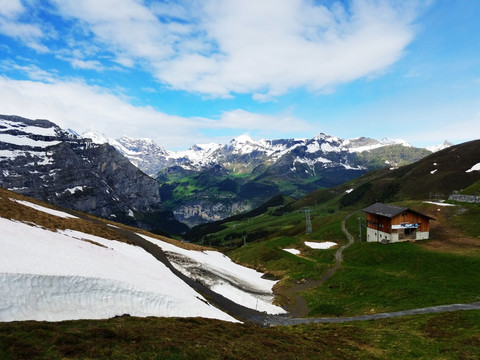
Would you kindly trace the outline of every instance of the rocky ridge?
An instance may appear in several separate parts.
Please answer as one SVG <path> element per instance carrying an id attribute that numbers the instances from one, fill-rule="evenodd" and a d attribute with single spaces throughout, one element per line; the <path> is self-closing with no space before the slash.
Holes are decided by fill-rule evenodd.
<path id="1" fill-rule="evenodd" d="M 173 213 L 166 212 L 161 200 L 156 181 L 141 171 L 109 144 L 97 144 L 70 131 L 64 130 L 48 120 L 32 120 L 14 116 L 0 115 L 0 187 L 72 209 L 89 213 L 151 230 L 181 231 L 182 226 L 173 219 Z"/>

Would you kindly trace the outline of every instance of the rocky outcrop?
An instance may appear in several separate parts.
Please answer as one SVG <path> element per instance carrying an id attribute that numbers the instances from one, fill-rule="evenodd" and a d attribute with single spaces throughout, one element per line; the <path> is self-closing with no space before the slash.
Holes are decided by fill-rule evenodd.
<path id="1" fill-rule="evenodd" d="M 170 231 L 168 223 L 181 228 L 170 212 L 166 212 L 161 202 L 157 182 L 136 167 L 109 144 L 93 144 L 89 139 L 85 139 L 62 129 L 53 123 L 46 120 L 32 120 L 9 116 L 0 116 L 0 186 L 7 189 L 58 205 L 148 229 Z M 163 223 L 162 228 L 158 228 L 158 223 Z"/>
<path id="2" fill-rule="evenodd" d="M 180 221 L 190 226 L 194 226 L 201 223 L 210 222 L 220 220 L 235 214 L 246 212 L 252 209 L 252 203 L 248 201 L 236 201 L 224 199 L 223 201 L 212 199 L 206 199 L 202 200 L 192 200 L 175 209 L 174 213 L 176 218 Z"/>

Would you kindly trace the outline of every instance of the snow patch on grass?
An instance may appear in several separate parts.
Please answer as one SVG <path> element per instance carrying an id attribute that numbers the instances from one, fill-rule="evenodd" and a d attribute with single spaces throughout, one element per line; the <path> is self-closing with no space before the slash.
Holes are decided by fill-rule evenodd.
<path id="1" fill-rule="evenodd" d="M 311 248 L 316 249 L 328 249 L 338 244 L 334 243 L 336 242 L 332 242 L 326 241 L 328 242 L 305 242 L 305 245 Z"/>
<path id="2" fill-rule="evenodd" d="M 437 202 L 427 201 L 422 202 L 425 203 L 441 206 L 455 206 L 457 205 L 447 203 Z"/>
<path id="3" fill-rule="evenodd" d="M 298 249 L 288 248 L 287 249 L 283 249 L 283 250 L 295 255 L 299 255 L 300 253 L 300 251 Z"/>
<path id="4" fill-rule="evenodd" d="M 474 171 L 480 171 L 480 163 L 477 163 L 468 170 L 466 172 L 468 173 Z"/>

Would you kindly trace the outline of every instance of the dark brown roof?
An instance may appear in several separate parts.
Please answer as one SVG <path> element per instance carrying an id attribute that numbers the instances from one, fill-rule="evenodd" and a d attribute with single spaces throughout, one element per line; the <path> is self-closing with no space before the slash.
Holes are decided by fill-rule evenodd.
<path id="1" fill-rule="evenodd" d="M 408 208 L 395 206 L 381 203 L 376 203 L 368 207 L 363 209 L 364 212 L 372 213 L 375 214 L 391 218 L 403 212 L 404 211 L 408 210 Z"/>
<path id="2" fill-rule="evenodd" d="M 392 218 L 401 213 L 407 210 L 433 220 L 435 220 L 434 218 L 416 211 L 405 207 L 401 207 L 380 203 L 376 203 L 368 207 L 363 209 L 362 211 L 390 218 Z"/>

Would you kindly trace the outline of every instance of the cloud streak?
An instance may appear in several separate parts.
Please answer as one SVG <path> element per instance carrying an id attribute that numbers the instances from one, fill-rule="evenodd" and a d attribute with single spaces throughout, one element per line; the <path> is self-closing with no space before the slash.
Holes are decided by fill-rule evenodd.
<path id="1" fill-rule="evenodd" d="M 105 0 L 101 2 L 94 0 L 51 0 L 56 15 L 66 21 L 72 22 L 75 28 L 81 30 L 70 34 L 72 43 L 81 43 L 80 35 L 88 37 L 95 46 L 97 60 L 79 55 L 67 55 L 62 58 L 76 68 L 99 70 L 113 66 L 97 62 L 100 57 L 125 67 L 140 67 L 150 73 L 165 87 L 200 94 L 210 97 L 230 97 L 236 94 L 250 94 L 259 101 L 266 101 L 302 87 L 313 92 L 324 92 L 338 85 L 383 71 L 400 59 L 414 35 L 413 23 L 418 12 L 415 1 L 354 0 L 323 5 L 310 0 L 277 1 L 273 0 L 236 0 L 170 1 L 152 4 L 133 0 Z M 18 23 L 14 21 L 24 9 L 17 0 L 10 10 L 4 10 L 0 30 L 4 33 L 44 50 L 48 47 L 48 38 L 41 44 L 42 30 L 35 24 Z"/>
<path id="2" fill-rule="evenodd" d="M 91 86 L 80 80 L 62 80 L 48 74 L 49 82 L 25 80 L 15 80 L 0 76 L 0 97 L 2 101 L 2 113 L 20 115 L 25 117 L 49 119 L 64 128 L 71 128 L 80 133 L 89 129 L 104 133 L 111 137 L 119 137 L 126 134 L 131 137 L 152 137 L 158 144 L 170 149 L 179 149 L 198 143 L 229 140 L 224 137 L 216 138 L 209 135 L 207 131 L 219 129 L 243 130 L 252 134 L 285 135 L 291 133 L 292 126 L 295 130 L 310 129 L 308 124 L 287 114 L 273 115 L 265 115 L 252 113 L 242 110 L 236 110 L 222 113 L 217 119 L 197 117 L 188 118 L 166 114 L 149 106 L 133 106 L 120 95 L 116 95 L 104 88 L 97 86 Z M 43 72 L 42 77 L 47 77 Z"/>

